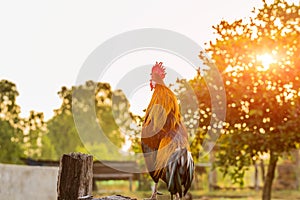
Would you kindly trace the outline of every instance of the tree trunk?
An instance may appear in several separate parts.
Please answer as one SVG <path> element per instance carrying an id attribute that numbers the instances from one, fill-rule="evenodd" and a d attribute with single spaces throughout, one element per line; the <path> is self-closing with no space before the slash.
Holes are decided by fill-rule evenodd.
<path id="1" fill-rule="evenodd" d="M 254 188 L 257 192 L 259 190 L 259 186 L 258 175 L 258 165 L 256 161 L 255 162 L 254 166 L 255 166 L 254 181 Z"/>
<path id="2" fill-rule="evenodd" d="M 294 150 L 293 152 L 295 159 L 295 163 L 296 167 L 295 165 L 296 171 L 296 187 L 299 191 L 300 187 L 300 158 L 299 151 L 300 153 L 299 149 Z"/>
<path id="3" fill-rule="evenodd" d="M 271 198 L 272 184 L 274 179 L 276 166 L 278 160 L 278 156 L 276 155 L 271 151 L 270 154 L 270 160 L 268 166 L 267 175 L 266 175 L 263 189 L 262 200 L 271 200 Z"/>
<path id="4" fill-rule="evenodd" d="M 261 175 L 262 181 L 264 184 L 265 178 L 265 171 L 264 160 L 261 159 L 260 162 L 261 160 L 260 164 L 261 168 Z"/>
<path id="5" fill-rule="evenodd" d="M 60 163 L 57 188 L 58 196 L 58 200 L 75 200 L 80 197 L 87 196 L 91 195 L 92 190 L 93 168 L 93 156 L 79 153 L 72 153 L 70 154 L 65 154 L 61 157 Z"/>
<path id="6" fill-rule="evenodd" d="M 215 168 L 214 170 L 211 164 L 210 170 L 208 175 L 209 183 L 209 190 L 211 191 L 216 190 L 214 189 L 218 187 L 217 180 L 217 171 Z M 213 151 L 212 150 L 209 154 L 209 157 L 210 163 L 214 163 L 215 161 L 215 156 Z"/>

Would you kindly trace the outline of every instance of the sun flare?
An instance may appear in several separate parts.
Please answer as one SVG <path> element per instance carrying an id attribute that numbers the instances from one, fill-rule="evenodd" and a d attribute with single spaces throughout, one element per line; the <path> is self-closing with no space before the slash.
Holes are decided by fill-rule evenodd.
<path id="1" fill-rule="evenodd" d="M 257 55 L 257 60 L 261 62 L 262 66 L 258 67 L 258 70 L 261 71 L 265 71 L 269 69 L 270 65 L 271 64 L 275 62 L 275 60 L 272 56 L 272 55 L 266 53 L 266 54 L 261 55 Z"/>

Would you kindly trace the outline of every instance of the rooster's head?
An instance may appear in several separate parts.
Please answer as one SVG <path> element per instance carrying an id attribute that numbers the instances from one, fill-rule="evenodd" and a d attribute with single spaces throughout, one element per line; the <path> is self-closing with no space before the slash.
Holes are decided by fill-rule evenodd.
<path id="1" fill-rule="evenodd" d="M 163 79 L 164 79 L 166 74 L 165 69 L 162 64 L 164 63 L 161 62 L 156 62 L 156 63 L 152 68 L 151 78 L 150 83 L 151 91 L 152 91 L 156 84 L 165 84 L 163 83 Z"/>

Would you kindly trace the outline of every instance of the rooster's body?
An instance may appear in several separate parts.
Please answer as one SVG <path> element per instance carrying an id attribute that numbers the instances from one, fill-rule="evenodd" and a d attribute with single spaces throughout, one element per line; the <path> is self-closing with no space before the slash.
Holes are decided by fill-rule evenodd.
<path id="1" fill-rule="evenodd" d="M 168 88 L 167 88 L 163 82 L 164 74 L 165 76 L 164 69 L 161 62 L 153 67 L 152 72 L 151 87 L 155 89 L 148 107 L 146 113 L 142 131 L 142 148 L 148 170 L 155 183 L 155 189 L 151 198 L 156 200 L 157 184 L 161 178 L 167 185 L 172 197 L 176 194 L 176 198 L 182 197 L 182 194 L 185 195 L 190 187 L 193 178 L 194 166 L 193 160 L 190 151 L 187 131 L 181 120 L 181 117 L 178 104 L 177 99 L 173 92 Z M 155 87 L 153 84 L 154 81 Z"/>

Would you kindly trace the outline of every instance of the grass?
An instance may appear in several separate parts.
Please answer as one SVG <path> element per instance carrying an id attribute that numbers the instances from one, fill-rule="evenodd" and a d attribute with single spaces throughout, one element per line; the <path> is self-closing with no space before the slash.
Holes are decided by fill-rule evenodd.
<path id="1" fill-rule="evenodd" d="M 209 191 L 203 189 L 198 191 L 192 190 L 191 192 L 193 196 L 193 200 L 261 200 L 261 191 L 256 191 L 248 189 L 229 190 Z M 134 181 L 133 188 L 132 192 L 129 191 L 129 181 L 102 181 L 97 183 L 99 190 L 94 192 L 94 197 L 101 197 L 119 194 L 124 196 L 128 196 L 137 198 L 138 200 L 152 196 L 150 189 L 147 191 L 137 191 L 138 183 Z M 272 191 L 272 199 L 277 200 L 300 200 L 300 191 Z M 162 189 L 163 196 L 159 196 L 158 200 L 169 199 L 168 191 Z"/>

